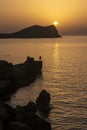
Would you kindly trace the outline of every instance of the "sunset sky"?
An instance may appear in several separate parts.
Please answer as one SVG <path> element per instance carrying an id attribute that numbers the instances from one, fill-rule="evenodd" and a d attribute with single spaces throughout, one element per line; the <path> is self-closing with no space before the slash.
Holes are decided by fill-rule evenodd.
<path id="1" fill-rule="evenodd" d="M 3 33 L 14 32 L 26 27 L 33 25 L 39 25 L 46 26 L 51 25 L 54 21 L 58 21 L 59 24 L 57 26 L 58 29 L 61 34 L 66 35 L 87 35 L 87 0 L 0 0 L 0 33 Z"/>

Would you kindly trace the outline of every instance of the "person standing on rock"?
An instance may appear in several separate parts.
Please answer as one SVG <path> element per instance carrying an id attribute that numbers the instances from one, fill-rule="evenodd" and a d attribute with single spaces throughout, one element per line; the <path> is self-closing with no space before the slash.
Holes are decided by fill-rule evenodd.
<path id="1" fill-rule="evenodd" d="M 39 58 L 40 62 L 42 58 L 40 55 Z"/>

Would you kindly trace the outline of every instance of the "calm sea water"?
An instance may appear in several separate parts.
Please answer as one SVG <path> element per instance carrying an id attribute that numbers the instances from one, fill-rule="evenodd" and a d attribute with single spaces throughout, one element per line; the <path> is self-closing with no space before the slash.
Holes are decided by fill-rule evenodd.
<path id="1" fill-rule="evenodd" d="M 87 130 L 87 38 L 86 36 L 76 37 L 78 36 L 72 37 L 64 37 L 60 39 L 0 39 L 0 59 L 8 60 L 9 62 L 16 63 L 24 62 L 27 56 L 30 56 L 35 57 L 36 61 L 40 55 L 42 56 L 43 64 L 42 72 L 42 76 L 38 77 L 36 81 L 29 86 L 19 89 L 14 95 L 13 94 L 11 99 L 10 104 L 14 106 L 19 105 L 23 105 L 27 104 L 30 100 L 34 102 L 39 93 L 42 89 L 46 89 L 51 95 L 51 103 L 53 107 L 49 118 L 50 118 L 53 130 Z"/>

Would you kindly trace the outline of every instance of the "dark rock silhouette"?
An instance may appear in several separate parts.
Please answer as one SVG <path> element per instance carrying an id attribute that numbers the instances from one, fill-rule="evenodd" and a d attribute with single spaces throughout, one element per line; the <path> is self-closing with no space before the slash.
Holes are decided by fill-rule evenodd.
<path id="1" fill-rule="evenodd" d="M 9 130 L 31 130 L 31 129 L 28 125 L 18 121 L 13 121 L 15 122 L 11 122 L 9 126 Z"/>
<path id="2" fill-rule="evenodd" d="M 48 117 L 45 118 L 44 115 L 42 118 L 42 115 L 45 113 L 41 112 L 43 113 L 40 117 L 40 115 L 37 114 L 38 108 L 36 104 L 36 103 L 30 101 L 26 106 L 18 106 L 15 108 L 14 108 L 10 106 L 4 102 L 0 102 L 0 130 L 51 130 L 51 125 L 49 121 L 47 121 L 47 119 Z M 50 95 L 46 90 L 42 90 L 42 91 L 39 96 L 40 98 L 40 95 L 44 95 L 42 96 L 44 99 L 48 99 L 47 96 L 47 95 L 51 96 Z M 48 108 L 50 104 L 48 103 L 49 104 L 48 106 Z M 41 93 L 45 92 L 44 93 L 44 94 Z"/>
<path id="3" fill-rule="evenodd" d="M 26 61 L 24 63 L 20 64 L 13 65 L 12 63 L 8 63 L 7 61 L 1 60 L 0 63 L 0 97 L 3 97 L 7 98 L 6 95 L 10 95 L 10 92 L 14 92 L 17 89 L 23 86 L 25 86 L 31 83 L 35 80 L 37 75 L 40 74 L 41 74 L 42 62 L 43 61 L 35 61 L 34 58 L 30 57 L 27 57 Z"/>
<path id="4" fill-rule="evenodd" d="M 50 104 L 49 106 L 51 98 L 49 93 L 45 90 L 42 90 L 36 100 L 37 109 L 39 110 L 39 113 L 44 114 L 41 116 L 47 117 L 49 115 L 50 109 Z"/>
<path id="5" fill-rule="evenodd" d="M 47 26 L 45 27 L 37 25 L 35 25 L 30 27 L 29 27 L 21 30 L 17 32 L 9 34 L 0 34 L 0 38 L 56 38 L 61 37 L 61 34 L 60 36 L 55 26 L 53 25 Z"/>

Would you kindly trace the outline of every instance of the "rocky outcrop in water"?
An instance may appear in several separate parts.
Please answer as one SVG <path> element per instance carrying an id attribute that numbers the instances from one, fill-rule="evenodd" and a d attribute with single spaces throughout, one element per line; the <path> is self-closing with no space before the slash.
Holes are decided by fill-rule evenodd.
<path id="1" fill-rule="evenodd" d="M 33 82 L 36 78 L 38 74 L 41 74 L 42 62 L 43 61 L 35 61 L 34 58 L 28 57 L 27 57 L 26 61 L 24 63 L 20 64 L 13 65 L 12 63 L 8 63 L 7 61 L 1 60 L 0 63 L 0 97 L 7 98 L 6 95 L 9 96 L 10 94 L 11 93 L 12 93 L 17 89 L 23 86 L 25 86 Z"/>
<path id="2" fill-rule="evenodd" d="M 50 95 L 46 90 L 42 90 L 39 96 L 37 97 L 41 100 L 38 100 L 38 104 L 36 100 L 36 103 L 32 102 L 30 102 L 25 106 L 18 106 L 15 108 L 14 108 L 3 102 L 0 102 L 0 130 L 51 130 L 51 125 L 49 121 L 48 122 L 48 118 L 50 111 L 50 102 L 49 97 L 51 100 Z M 47 112 L 45 112 L 45 115 L 44 117 L 44 113 L 42 110 L 41 112 L 41 108 L 43 110 L 43 106 L 45 111 L 47 110 Z M 38 106 L 39 102 L 41 107 L 40 111 L 39 112 Z M 48 113 L 47 115 L 46 117 L 46 113 Z M 45 106 L 43 105 L 46 104 Z M 43 101 L 44 99 L 44 103 Z"/>
<path id="3" fill-rule="evenodd" d="M 45 27 L 37 25 L 35 25 L 30 27 L 29 27 L 21 30 L 17 32 L 9 34 L 0 34 L 0 38 L 60 38 L 61 36 L 58 32 L 58 31 L 54 25 L 47 26 Z"/>

